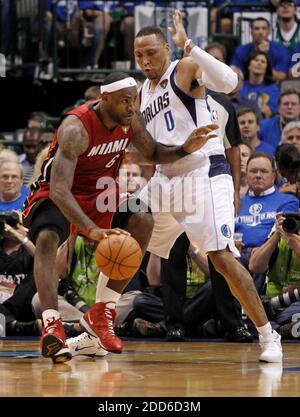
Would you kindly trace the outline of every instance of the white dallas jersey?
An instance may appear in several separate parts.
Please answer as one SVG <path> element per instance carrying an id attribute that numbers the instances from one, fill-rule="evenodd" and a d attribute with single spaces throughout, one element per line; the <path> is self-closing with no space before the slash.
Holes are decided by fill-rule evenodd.
<path id="1" fill-rule="evenodd" d="M 194 129 L 212 123 L 211 115 L 209 109 L 206 99 L 195 99 L 189 96 L 179 89 L 176 83 L 176 67 L 178 60 L 171 63 L 167 70 L 154 90 L 150 91 L 150 80 L 146 80 L 143 85 L 140 94 L 140 109 L 143 115 L 147 129 L 156 141 L 168 146 L 181 146 Z M 173 163 L 165 164 L 157 166 L 158 171 L 167 175 L 179 175 L 198 167 L 201 162 L 206 161 L 209 155 L 224 154 L 224 149 L 223 142 L 220 137 L 209 140 L 201 149 L 188 156 Z"/>

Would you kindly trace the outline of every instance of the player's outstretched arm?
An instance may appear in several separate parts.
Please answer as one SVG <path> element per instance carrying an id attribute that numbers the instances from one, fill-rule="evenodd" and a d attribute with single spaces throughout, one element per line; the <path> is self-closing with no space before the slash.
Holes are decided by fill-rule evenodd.
<path id="1" fill-rule="evenodd" d="M 132 121 L 131 125 L 133 132 L 133 137 L 132 141 L 134 145 L 147 160 L 157 163 L 166 163 L 173 162 L 194 152 L 203 147 L 210 138 L 217 137 L 215 130 L 219 128 L 219 126 L 215 124 L 204 126 L 194 130 L 189 136 L 182 146 L 165 146 L 155 141 L 148 131 L 146 130 L 143 118 L 140 112 L 136 111 L 135 115 Z"/>
<path id="2" fill-rule="evenodd" d="M 182 15 L 180 11 L 176 10 L 173 16 L 173 21 L 174 27 L 170 27 L 168 28 L 176 45 L 184 50 L 194 61 L 198 66 L 198 70 L 196 66 L 192 78 L 197 79 L 200 85 L 203 85 L 214 91 L 228 93 L 234 90 L 237 84 L 237 75 L 230 67 L 216 59 L 193 43 L 191 39 L 188 39 L 183 23 Z M 184 58 L 178 65 L 178 72 L 182 72 L 184 78 L 187 72 L 185 66 L 185 62 Z"/>
<path id="3" fill-rule="evenodd" d="M 122 233 L 129 234 L 121 229 L 100 229 L 83 211 L 71 192 L 77 160 L 80 155 L 84 153 L 88 146 L 89 142 L 88 134 L 79 119 L 75 116 L 68 116 L 58 130 L 58 140 L 59 146 L 54 158 L 51 171 L 50 186 L 50 197 L 69 221 L 81 230 L 86 232 L 87 235 L 96 240 L 104 238 L 113 233 L 118 234 Z"/>

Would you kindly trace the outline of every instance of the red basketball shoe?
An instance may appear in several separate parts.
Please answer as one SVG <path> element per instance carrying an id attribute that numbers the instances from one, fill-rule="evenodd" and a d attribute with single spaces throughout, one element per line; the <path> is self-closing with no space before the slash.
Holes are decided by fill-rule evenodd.
<path id="1" fill-rule="evenodd" d="M 107 303 L 99 302 L 94 304 L 92 308 L 85 313 L 80 322 L 87 332 L 99 339 L 99 343 L 102 348 L 110 352 L 117 353 L 121 353 L 123 349 L 123 344 L 121 340 L 115 335 L 114 328 L 114 321 L 116 313 L 114 309 L 107 308 L 108 301 Z"/>
<path id="2" fill-rule="evenodd" d="M 42 330 L 42 336 L 40 340 L 40 346 L 42 353 L 43 357 L 49 357 L 53 359 L 55 363 L 61 363 L 70 360 L 72 356 L 65 342 L 65 335 L 64 328 L 60 320 L 53 318 L 47 320 L 47 324 Z M 58 352 L 60 353 L 59 358 L 61 359 L 56 360 Z"/>

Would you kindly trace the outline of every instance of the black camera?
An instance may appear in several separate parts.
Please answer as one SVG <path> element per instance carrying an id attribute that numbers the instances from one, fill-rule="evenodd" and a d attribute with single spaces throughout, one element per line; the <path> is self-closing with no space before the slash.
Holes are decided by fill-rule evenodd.
<path id="1" fill-rule="evenodd" d="M 16 212 L 4 211 L 2 212 L 0 212 L 0 238 L 2 238 L 4 233 L 4 225 L 7 224 L 14 228 L 17 226 L 20 221 L 18 214 Z"/>
<path id="2" fill-rule="evenodd" d="M 290 233 L 298 234 L 298 232 L 300 228 L 300 214 L 299 212 L 295 212 L 293 213 L 284 213 L 283 216 L 285 219 L 283 220 L 282 227 L 285 232 Z"/>

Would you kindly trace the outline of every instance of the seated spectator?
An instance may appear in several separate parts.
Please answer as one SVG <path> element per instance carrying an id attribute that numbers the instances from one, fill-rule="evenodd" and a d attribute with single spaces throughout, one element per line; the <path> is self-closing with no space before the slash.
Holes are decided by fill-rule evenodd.
<path id="1" fill-rule="evenodd" d="M 245 80 L 242 88 L 240 92 L 240 96 L 256 101 L 259 107 L 261 112 L 265 118 L 269 118 L 273 114 L 277 113 L 277 105 L 280 92 L 279 87 L 274 82 L 272 78 L 272 73 L 271 64 L 267 54 L 259 51 L 254 51 L 248 57 L 245 64 L 246 66 L 244 74 Z"/>
<path id="2" fill-rule="evenodd" d="M 274 161 L 272 157 L 261 152 L 256 152 L 248 159 L 247 170 L 247 182 L 249 186 L 249 190 L 245 197 L 241 200 L 241 210 L 236 218 L 235 227 L 235 233 L 242 233 L 242 240 L 243 246 L 241 254 L 241 260 L 248 269 L 248 260 L 253 247 L 259 247 L 266 241 L 270 233 L 275 222 L 275 217 L 276 213 L 281 211 L 288 212 L 294 212 L 299 210 L 299 202 L 297 198 L 291 195 L 280 193 L 275 185 L 275 178 L 276 174 Z"/>
<path id="3" fill-rule="evenodd" d="M 277 19 L 275 35 L 274 40 L 289 49 L 292 54 L 295 52 L 296 45 L 300 42 L 300 25 L 297 18 L 297 5 L 295 0 L 280 0 L 277 5 L 276 9 Z"/>
<path id="4" fill-rule="evenodd" d="M 85 102 L 90 100 L 99 99 L 100 97 L 100 91 L 99 86 L 93 85 L 85 90 L 84 95 L 84 100 Z"/>
<path id="5" fill-rule="evenodd" d="M 25 186 L 23 189 L 23 178 L 21 166 L 17 163 L 12 161 L 4 160 L 0 160 L 0 211 L 10 211 L 14 210 L 21 211 L 23 210 L 23 204 L 25 200 L 29 194 L 29 190 Z"/>
<path id="6" fill-rule="evenodd" d="M 42 112 L 32 112 L 29 117 L 27 121 L 27 128 L 31 128 L 44 129 L 46 126 L 46 120 L 48 116 L 46 113 Z"/>
<path id="7" fill-rule="evenodd" d="M 260 124 L 260 131 L 259 136 L 262 141 L 271 144 L 275 149 L 281 140 L 282 130 L 286 124 L 292 121 L 298 121 L 300 114 L 300 95 L 298 91 L 292 88 L 291 89 L 287 89 L 280 93 L 278 105 L 278 114 L 269 119 L 262 120 Z"/>
<path id="8" fill-rule="evenodd" d="M 127 190 L 128 193 L 138 195 L 142 188 L 146 185 L 147 181 L 142 175 L 142 169 L 139 164 L 131 163 L 122 163 L 121 168 L 120 166 L 118 181 L 120 185 L 121 189 Z"/>
<path id="9" fill-rule="evenodd" d="M 251 147 L 252 151 L 257 151 L 264 152 L 272 156 L 274 155 L 275 149 L 271 145 L 260 140 L 258 136 L 259 128 L 259 119 L 257 114 L 251 109 L 241 109 L 237 114 L 240 129 L 243 142 L 247 144 Z"/>
<path id="10" fill-rule="evenodd" d="M 248 160 L 253 153 L 251 146 L 246 143 L 244 143 L 239 145 L 240 151 L 241 165 L 240 186 L 240 198 L 244 197 L 245 196 L 247 192 L 249 187 L 247 182 L 246 175 L 247 164 Z"/>
<path id="11" fill-rule="evenodd" d="M 276 227 L 274 232 L 270 238 L 259 248 L 254 249 L 251 255 L 249 265 L 252 272 L 267 272 L 268 280 L 266 287 L 266 295 L 269 299 L 265 300 L 264 305 L 268 307 L 266 311 L 273 327 L 284 337 L 289 338 L 297 337 L 292 331 L 292 327 L 295 323 L 292 321 L 293 315 L 300 313 L 300 296 L 299 292 L 300 282 L 300 232 L 299 228 L 289 232 L 284 225 L 284 214 L 278 213 L 276 221 Z"/>
<path id="12" fill-rule="evenodd" d="M 269 21 L 262 17 L 258 17 L 251 22 L 251 31 L 253 42 L 244 45 L 240 45 L 236 50 L 231 63 L 231 66 L 238 68 L 244 75 L 246 68 L 246 62 L 251 52 L 255 50 L 267 53 L 270 58 L 272 67 L 273 79 L 276 81 L 280 81 L 286 78 L 289 69 L 290 61 L 290 54 L 287 48 L 273 41 L 269 41 L 269 37 L 271 30 Z"/>
<path id="13" fill-rule="evenodd" d="M 283 144 L 291 144 L 296 146 L 300 153 L 300 121 L 294 121 L 287 124 L 286 124 L 282 131 L 281 142 Z"/>
<path id="14" fill-rule="evenodd" d="M 42 130 L 38 128 L 28 128 L 24 131 L 23 138 L 23 145 L 24 153 L 19 156 L 19 162 L 22 167 L 24 179 L 24 185 L 28 185 L 33 173 L 35 163 L 37 155 L 40 150 L 39 144 L 41 135 L 42 134 Z"/>
<path id="15" fill-rule="evenodd" d="M 33 262 L 34 246 L 30 240 L 26 237 L 26 231 L 16 216 L 16 221 L 13 226 L 5 223 L 1 232 L 0 247 L 0 313 L 4 314 L 6 321 L 6 334 L 9 336 L 37 336 L 41 334 L 41 321 L 36 320 L 31 307 L 31 300 L 36 291 L 33 276 Z"/>
<path id="16" fill-rule="evenodd" d="M 212 43 L 208 43 L 204 50 L 215 58 L 224 63 L 226 62 L 226 50 L 224 46 L 221 43 L 217 42 L 210 42 Z"/>

